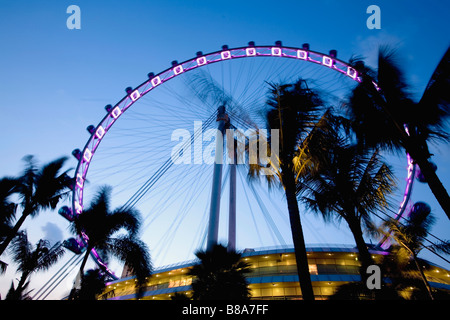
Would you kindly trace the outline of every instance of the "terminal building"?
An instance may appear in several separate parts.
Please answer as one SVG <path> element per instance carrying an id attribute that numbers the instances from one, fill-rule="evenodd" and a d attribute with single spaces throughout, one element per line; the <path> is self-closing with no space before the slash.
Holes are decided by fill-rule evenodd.
<path id="1" fill-rule="evenodd" d="M 302 299 L 297 273 L 295 257 L 293 248 L 286 247 L 284 248 L 260 249 L 245 249 L 242 254 L 242 259 L 250 265 L 251 271 L 247 276 L 252 299 L 259 300 L 295 300 Z M 360 281 L 358 254 L 357 249 L 352 246 L 333 246 L 321 247 L 307 247 L 309 266 L 313 288 L 316 300 L 325 300 L 335 293 L 339 286 L 346 283 Z M 157 269 L 148 280 L 148 284 L 141 299 L 150 300 L 171 300 L 176 293 L 185 295 L 189 298 L 192 293 L 191 285 L 193 278 L 188 275 L 188 270 L 198 261 L 194 260 L 188 262 L 171 265 Z M 135 279 L 124 269 L 121 279 L 108 283 L 104 292 L 98 299 L 119 300 L 131 300 L 136 299 Z M 450 272 L 429 262 L 429 266 L 425 270 L 425 274 L 432 288 L 447 291 L 450 295 Z M 372 249 L 371 253 L 375 262 L 379 261 L 385 251 Z M 402 293 L 407 298 L 412 292 L 407 290 Z"/>

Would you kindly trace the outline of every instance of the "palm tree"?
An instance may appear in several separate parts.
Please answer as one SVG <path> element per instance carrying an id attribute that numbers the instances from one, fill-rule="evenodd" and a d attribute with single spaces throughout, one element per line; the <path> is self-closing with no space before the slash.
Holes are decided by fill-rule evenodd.
<path id="1" fill-rule="evenodd" d="M 319 115 L 323 104 L 317 93 L 309 89 L 305 80 L 300 79 L 295 84 L 272 85 L 267 105 L 269 109 L 266 115 L 267 128 L 269 132 L 273 129 L 279 129 L 279 151 L 277 163 L 268 163 L 275 175 L 264 175 L 270 185 L 278 181 L 283 188 L 285 192 L 296 259 L 297 269 L 303 300 L 314 300 L 314 296 L 308 264 L 306 249 L 297 198 L 296 186 L 300 169 L 312 165 L 305 153 L 301 152 L 301 146 L 307 144 L 311 136 L 310 133 L 316 129 L 320 119 Z M 267 169 L 259 164 L 250 164 L 249 177 L 256 178 L 260 176 L 261 169 Z M 269 134 L 267 138 L 270 146 L 272 138 Z"/>
<path id="2" fill-rule="evenodd" d="M 69 179 L 66 172 L 60 172 L 67 159 L 66 157 L 62 157 L 48 163 L 39 168 L 37 165 L 33 156 L 27 156 L 23 159 L 26 163 L 25 169 L 21 176 L 17 178 L 18 183 L 15 188 L 14 192 L 18 194 L 20 201 L 19 206 L 22 210 L 22 214 L 12 229 L 7 232 L 3 241 L 0 246 L 0 255 L 4 252 L 6 248 L 18 232 L 27 217 L 36 217 L 42 210 L 55 209 L 60 200 L 69 195 Z M 11 209 L 15 206 L 10 205 Z"/>
<path id="3" fill-rule="evenodd" d="M 245 274 L 250 272 L 249 264 L 240 260 L 242 255 L 219 244 L 215 244 L 209 251 L 198 251 L 195 253 L 200 263 L 193 266 L 189 272 L 194 278 L 192 285 L 193 293 L 192 298 L 195 300 L 246 300 L 250 299 L 250 292 Z"/>
<path id="4" fill-rule="evenodd" d="M 429 231 L 435 220 L 431 212 L 431 208 L 430 207 L 419 202 L 414 205 L 409 217 L 405 224 L 399 222 L 398 220 L 390 219 L 384 222 L 382 226 L 383 233 L 391 237 L 400 247 L 399 251 L 413 260 L 427 291 L 429 298 L 433 300 L 433 296 L 430 285 L 429 285 L 418 257 L 419 252 L 425 247 L 424 242 Z M 429 245 L 427 248 L 433 251 L 450 253 L 450 242 L 444 240 L 442 243 Z"/>
<path id="5" fill-rule="evenodd" d="M 44 270 L 47 270 L 60 259 L 65 252 L 64 248 L 57 242 L 52 248 L 48 240 L 39 240 L 35 247 L 28 241 L 27 233 L 25 231 L 21 231 L 12 241 L 11 251 L 13 259 L 18 265 L 17 271 L 22 272 L 22 274 L 16 289 L 13 283 L 9 292 L 8 291 L 7 299 L 18 300 L 29 299 L 28 292 L 24 293 L 29 284 L 28 280 L 32 273 Z"/>
<path id="6" fill-rule="evenodd" d="M 139 212 L 134 209 L 122 209 L 120 208 L 110 211 L 110 201 L 111 187 L 102 187 L 88 208 L 81 214 L 76 216 L 71 226 L 72 232 L 78 235 L 83 234 L 89 239 L 87 245 L 85 255 L 80 268 L 80 274 L 83 275 L 84 268 L 90 254 L 94 248 L 103 254 L 105 260 L 111 255 L 123 262 L 131 269 L 137 280 L 136 285 L 138 289 L 138 295 L 142 294 L 143 286 L 147 281 L 146 277 L 150 276 L 152 269 L 148 248 L 145 243 L 138 239 L 137 237 L 140 226 L 140 221 Z"/>
<path id="7" fill-rule="evenodd" d="M 362 81 L 352 92 L 349 98 L 348 105 L 349 114 L 358 140 L 367 147 L 384 149 L 397 151 L 403 149 L 408 153 L 419 167 L 432 192 L 450 220 L 450 197 L 436 174 L 433 165 L 429 160 L 431 156 L 428 146 L 429 143 L 441 139 L 445 141 L 450 140 L 445 128 L 450 114 L 449 102 L 450 98 L 450 47 L 447 51 L 434 72 L 422 96 L 418 102 L 413 101 L 405 76 L 399 65 L 395 52 L 385 47 L 379 49 L 378 68 L 376 72 L 366 67 L 359 61 L 355 61 L 355 66 L 362 75 Z M 374 79 L 378 83 L 379 91 L 373 84 Z"/>
<path id="8" fill-rule="evenodd" d="M 17 180 L 13 178 L 6 177 L 1 179 L 0 180 L 0 242 L 6 240 L 6 236 L 12 232 L 16 209 L 17 208 L 16 204 L 11 201 L 11 196 L 16 192 L 17 184 Z M 0 261 L 0 275 L 6 271 L 7 265 L 5 262 Z"/>
<path id="9" fill-rule="evenodd" d="M 329 149 L 327 162 L 322 164 L 321 169 L 309 175 L 302 183 L 304 194 L 301 199 L 313 212 L 321 214 L 325 221 L 335 219 L 339 220 L 343 219 L 348 225 L 352 233 L 357 246 L 361 263 L 361 276 L 363 280 L 367 277 L 366 271 L 368 266 L 374 264 L 363 236 L 362 226 L 372 226 L 370 214 L 388 205 L 388 197 L 395 185 L 393 174 L 388 166 L 382 162 L 379 152 L 370 153 L 361 149 L 356 145 L 336 144 L 334 148 Z"/>

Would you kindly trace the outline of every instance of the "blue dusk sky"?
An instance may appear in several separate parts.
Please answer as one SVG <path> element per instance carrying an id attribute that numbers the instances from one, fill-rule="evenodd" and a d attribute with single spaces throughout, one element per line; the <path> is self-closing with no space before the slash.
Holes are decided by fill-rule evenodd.
<path id="1" fill-rule="evenodd" d="M 272 45 L 279 39 L 285 46 L 298 47 L 308 42 L 313 50 L 327 54 L 331 48 L 337 50 L 339 59 L 347 61 L 353 56 L 364 56 L 368 64 L 376 68 L 377 47 L 385 43 L 397 49 L 414 97 L 419 99 L 435 68 L 449 45 L 450 26 L 448 22 L 450 2 L 440 0 L 419 1 L 411 0 L 383 1 L 339 0 L 297 1 L 203 1 L 144 0 L 118 1 L 54 0 L 12 1 L 0 0 L 0 151 L 0 176 L 13 176 L 22 172 L 24 155 L 32 154 L 43 164 L 61 156 L 69 156 L 67 167 L 73 175 L 77 162 L 70 152 L 77 148 L 82 149 L 89 137 L 86 127 L 92 124 L 96 126 L 105 115 L 104 105 L 117 103 L 124 95 L 126 87 L 135 87 L 145 81 L 149 72 L 160 72 L 168 68 L 173 60 L 184 61 L 195 57 L 197 50 L 207 53 L 219 50 L 225 44 L 231 48 L 245 46 L 252 40 L 258 45 Z M 68 222 L 55 212 L 43 212 L 38 218 L 30 219 L 24 226 L 33 244 L 43 237 L 53 242 L 69 238 Z M 307 213 L 301 216 L 309 226 L 306 242 L 353 243 L 347 227 L 342 223 L 327 231 L 322 220 Z M 431 206 L 437 222 L 431 232 L 438 238 L 449 239 L 450 222 L 425 184 L 415 183 L 412 201 L 425 201 Z M 450 190 L 450 145 L 437 144 L 432 146 L 433 160 L 438 166 L 438 175 L 446 188 Z M 47 272 L 32 275 L 30 288 L 39 289 L 71 256 L 70 251 L 59 265 Z M 368 29 L 366 22 L 370 15 L 366 11 L 370 5 L 377 5 L 381 10 L 381 29 Z M 192 252 L 177 252 L 174 247 L 170 258 L 162 259 L 152 252 L 156 266 L 192 258 Z M 77 5 L 81 11 L 81 29 L 69 29 L 66 23 L 71 14 L 66 11 L 70 5 Z M 14 273 L 16 266 L 11 263 L 6 274 L 0 276 L 0 294 L 4 298 L 13 278 L 20 276 Z M 68 293 L 74 278 L 72 273 L 47 299 L 60 299 Z M 401 199 L 407 166 L 400 161 L 399 168 L 397 197 Z M 448 268 L 450 264 L 424 251 L 423 256 L 433 262 Z M 244 249 L 248 244 L 241 242 L 237 249 Z M 120 276 L 121 271 L 119 265 L 114 271 Z M 285 241 L 290 243 L 288 232 Z"/>

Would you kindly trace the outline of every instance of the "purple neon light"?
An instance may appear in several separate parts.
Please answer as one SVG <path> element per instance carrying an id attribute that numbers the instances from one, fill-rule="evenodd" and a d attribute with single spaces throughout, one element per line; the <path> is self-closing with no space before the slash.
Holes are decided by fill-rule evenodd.
<path id="1" fill-rule="evenodd" d="M 83 177 L 79 174 L 77 174 L 76 181 L 76 185 L 77 183 L 78 187 L 83 188 L 84 182 L 84 181 Z"/>
<path id="2" fill-rule="evenodd" d="M 95 134 L 98 139 L 102 139 L 103 135 L 104 137 L 105 132 L 104 128 L 100 125 L 96 131 L 96 133 Z"/>
<path id="3" fill-rule="evenodd" d="M 308 52 L 303 50 L 297 50 L 297 58 L 305 60 L 307 60 L 308 56 Z"/>
<path id="4" fill-rule="evenodd" d="M 260 56 L 267 56 L 299 59 L 330 67 L 356 81 L 361 82 L 357 72 L 346 63 L 336 59 L 332 59 L 321 53 L 303 49 L 285 47 L 251 46 L 242 48 L 228 49 L 228 48 L 186 61 L 175 67 L 169 68 L 141 84 L 132 93 L 121 100 L 112 111 L 112 112 L 103 119 L 98 126 L 96 132 L 87 143 L 85 147 L 84 156 L 79 162 L 76 171 L 76 176 L 80 175 L 84 182 L 89 166 L 91 159 L 94 154 L 99 143 L 118 117 L 134 103 L 157 86 L 184 72 L 209 64 L 229 59 L 238 58 Z M 83 189 L 80 185 L 76 184 L 73 193 L 73 207 L 77 213 L 82 213 L 83 193 Z M 374 83 L 377 88 L 379 87 Z"/>
<path id="5" fill-rule="evenodd" d="M 331 57 L 323 56 L 322 61 L 323 65 L 330 67 L 332 67 L 333 63 L 333 59 L 329 58 Z"/>
<path id="6" fill-rule="evenodd" d="M 122 112 L 120 108 L 121 107 L 116 106 L 118 107 L 116 107 L 112 110 L 111 115 L 115 118 L 113 119 L 117 119 L 120 116 Z"/>
<path id="7" fill-rule="evenodd" d="M 176 66 L 174 69 L 174 73 L 175 75 L 179 75 L 180 74 L 184 71 L 182 66 L 180 65 Z"/>
<path id="8" fill-rule="evenodd" d="M 154 87 L 159 86 L 157 85 L 161 84 L 161 80 L 159 76 L 154 77 L 151 81 L 151 82 L 153 86 Z"/>
<path id="9" fill-rule="evenodd" d="M 91 162 L 90 161 L 92 157 L 92 154 L 90 150 L 89 149 L 85 149 L 85 151 L 83 155 L 83 159 L 87 162 Z"/>
<path id="10" fill-rule="evenodd" d="M 220 53 L 223 60 L 230 59 L 231 59 L 231 54 L 229 50 L 225 50 L 227 51 L 223 51 Z"/>
<path id="11" fill-rule="evenodd" d="M 250 48 L 246 48 L 246 55 L 249 56 L 256 56 L 256 52 L 255 48 L 251 47 Z"/>
<path id="12" fill-rule="evenodd" d="M 280 56 L 282 55 L 282 51 L 281 48 L 277 47 L 273 47 L 271 50 L 272 56 Z"/>
<path id="13" fill-rule="evenodd" d="M 135 101 L 139 99 L 140 97 L 140 92 L 137 90 L 133 91 L 130 95 L 130 99 L 131 97 L 132 101 Z"/>
<path id="14" fill-rule="evenodd" d="M 207 59 L 204 57 L 200 57 L 195 61 L 197 61 L 197 65 L 200 66 L 205 65 L 207 63 Z"/>

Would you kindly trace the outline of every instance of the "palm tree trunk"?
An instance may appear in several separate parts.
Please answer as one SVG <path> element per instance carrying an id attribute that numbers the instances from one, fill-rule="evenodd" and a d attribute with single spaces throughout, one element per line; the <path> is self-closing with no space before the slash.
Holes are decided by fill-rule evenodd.
<path id="1" fill-rule="evenodd" d="M 426 277 L 423 271 L 418 262 L 418 260 L 416 254 L 410 251 L 412 254 L 413 259 L 418 270 L 424 283 L 426 289 L 429 296 L 431 300 L 434 300 L 434 298 L 432 294 L 431 287 L 428 282 Z"/>
<path id="2" fill-rule="evenodd" d="M 283 184 L 285 188 L 285 192 L 286 196 L 290 222 L 296 260 L 297 268 L 302 296 L 304 300 L 314 300 L 314 296 L 307 257 L 306 247 L 301 223 L 299 210 L 295 190 L 295 183 L 293 175 L 288 169 L 283 171 Z"/>
<path id="3" fill-rule="evenodd" d="M 359 221 L 347 221 L 347 222 L 352 233 L 358 250 L 359 256 L 361 263 L 360 273 L 362 282 L 366 284 L 367 277 L 368 279 L 367 270 L 368 266 L 373 265 L 374 262 L 365 242 Z"/>
<path id="4" fill-rule="evenodd" d="M 411 155 L 416 162 L 420 169 L 427 182 L 430 189 L 449 219 L 450 219 L 450 197 L 447 191 L 440 180 L 432 166 L 429 161 L 424 157 L 419 155 Z"/>
<path id="5" fill-rule="evenodd" d="M 22 225 L 29 214 L 28 214 L 24 212 L 19 219 L 15 225 L 10 231 L 10 232 L 4 241 L 1 243 L 0 248 L 0 257 L 6 249 L 9 244 L 12 240 L 17 234 Z"/>

